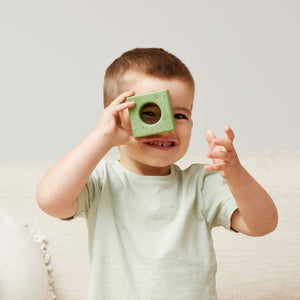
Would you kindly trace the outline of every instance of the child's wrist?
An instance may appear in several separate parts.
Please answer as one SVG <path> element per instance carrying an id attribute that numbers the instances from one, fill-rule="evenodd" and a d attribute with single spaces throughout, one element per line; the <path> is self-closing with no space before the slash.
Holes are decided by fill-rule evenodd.
<path id="1" fill-rule="evenodd" d="M 103 147 L 109 150 L 111 148 L 115 146 L 114 142 L 114 138 L 113 134 L 108 133 L 98 128 L 97 128 L 90 133 L 90 134 L 92 137 L 96 142 L 96 143 L 99 147 Z"/>
<path id="2" fill-rule="evenodd" d="M 247 173 L 246 169 L 240 164 L 239 165 L 235 167 L 227 178 L 225 178 L 228 184 L 234 185 L 235 184 L 240 184 L 240 183 L 244 178 L 244 177 Z"/>

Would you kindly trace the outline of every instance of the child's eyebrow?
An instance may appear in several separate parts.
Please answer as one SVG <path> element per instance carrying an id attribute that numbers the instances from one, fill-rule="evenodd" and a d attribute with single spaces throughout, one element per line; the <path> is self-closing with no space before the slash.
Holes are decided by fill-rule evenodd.
<path id="1" fill-rule="evenodd" d="M 173 110 L 176 111 L 177 110 L 186 112 L 189 116 L 190 115 L 192 114 L 191 110 L 188 109 L 184 107 L 174 107 Z"/>

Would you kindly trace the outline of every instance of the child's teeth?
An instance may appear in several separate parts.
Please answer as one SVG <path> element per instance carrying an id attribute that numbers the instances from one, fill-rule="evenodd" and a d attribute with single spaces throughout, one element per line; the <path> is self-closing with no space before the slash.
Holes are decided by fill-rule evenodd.
<path id="1" fill-rule="evenodd" d="M 166 143 L 154 142 L 150 142 L 151 145 L 163 147 L 168 147 L 172 146 L 172 145 L 171 141 L 170 143 Z"/>

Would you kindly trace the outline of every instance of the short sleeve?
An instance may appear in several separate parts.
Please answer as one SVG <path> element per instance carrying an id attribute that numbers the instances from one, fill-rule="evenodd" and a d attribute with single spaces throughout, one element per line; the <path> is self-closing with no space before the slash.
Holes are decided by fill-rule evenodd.
<path id="1" fill-rule="evenodd" d="M 77 198 L 78 200 L 78 210 L 74 217 L 83 217 L 87 218 L 91 207 L 100 196 L 101 192 L 101 188 L 103 180 L 103 171 L 101 165 L 98 165 L 92 173 L 87 182 L 80 193 Z"/>
<path id="2" fill-rule="evenodd" d="M 200 192 L 201 198 L 204 205 L 203 208 L 203 214 L 209 227 L 211 228 L 219 226 L 222 226 L 228 230 L 232 229 L 231 228 L 231 219 L 233 212 L 237 209 L 237 205 L 235 200 L 227 184 L 226 179 L 225 181 L 219 172 L 206 172 L 202 179 L 201 191 Z"/>

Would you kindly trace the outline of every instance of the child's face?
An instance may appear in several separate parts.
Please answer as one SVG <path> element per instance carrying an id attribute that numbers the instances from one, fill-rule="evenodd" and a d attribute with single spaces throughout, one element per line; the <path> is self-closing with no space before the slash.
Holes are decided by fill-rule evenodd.
<path id="1" fill-rule="evenodd" d="M 136 95 L 165 89 L 169 90 L 176 126 L 176 131 L 163 133 L 135 139 L 135 142 L 125 145 L 119 146 L 120 154 L 120 162 L 130 170 L 136 173 L 146 175 L 165 175 L 169 173 L 169 165 L 180 159 L 186 152 L 189 145 L 193 123 L 191 117 L 192 106 L 194 93 L 188 84 L 183 81 L 176 79 L 160 79 L 155 77 L 137 76 L 135 81 L 133 82 L 128 90 L 134 90 Z M 121 116 L 122 126 L 131 132 L 131 126 L 128 109 Z"/>

